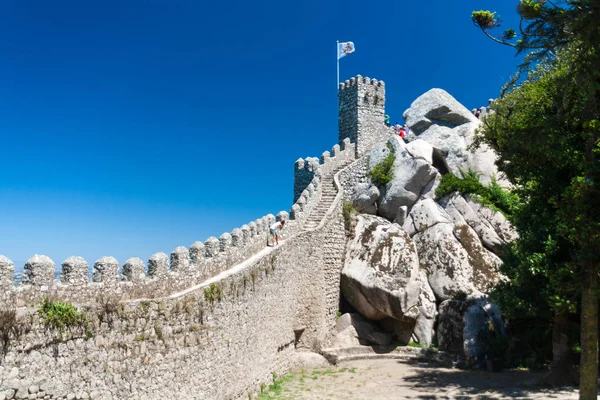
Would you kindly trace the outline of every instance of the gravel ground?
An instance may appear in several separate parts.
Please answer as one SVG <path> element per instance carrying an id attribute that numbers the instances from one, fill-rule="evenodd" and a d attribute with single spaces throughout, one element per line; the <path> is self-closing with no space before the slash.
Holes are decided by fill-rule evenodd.
<path id="1" fill-rule="evenodd" d="M 539 387 L 536 383 L 544 374 L 522 370 L 516 370 L 493 373 L 484 371 L 465 370 L 441 368 L 437 365 L 420 362 L 389 359 L 348 361 L 334 367 L 297 371 L 279 379 L 279 384 L 273 385 L 262 394 L 259 399 L 317 400 L 321 399 L 374 400 L 411 399 L 504 399 L 508 398 L 531 399 L 578 399 L 577 388 L 551 389 Z"/>

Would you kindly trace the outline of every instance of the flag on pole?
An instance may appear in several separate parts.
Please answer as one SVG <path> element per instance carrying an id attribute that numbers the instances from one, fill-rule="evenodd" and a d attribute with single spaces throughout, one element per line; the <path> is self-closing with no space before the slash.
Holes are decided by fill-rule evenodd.
<path id="1" fill-rule="evenodd" d="M 338 60 L 355 51 L 355 47 L 353 42 L 345 42 L 341 43 L 338 43 Z"/>

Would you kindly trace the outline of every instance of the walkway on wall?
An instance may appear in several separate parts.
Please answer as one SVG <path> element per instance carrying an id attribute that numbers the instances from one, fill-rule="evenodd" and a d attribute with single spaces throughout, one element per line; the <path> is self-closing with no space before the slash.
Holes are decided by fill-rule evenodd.
<path id="1" fill-rule="evenodd" d="M 334 201 L 338 192 L 334 182 L 334 176 L 340 171 L 356 160 L 352 160 L 344 164 L 322 177 L 321 181 L 322 189 L 321 198 L 303 225 L 303 231 L 311 230 L 317 228 L 327 213 Z M 202 282 L 175 293 L 173 293 L 160 299 L 171 299 L 183 297 L 195 291 L 208 286 L 213 283 L 216 283 L 243 270 L 249 265 L 261 258 L 264 257 L 280 246 L 283 246 L 290 237 L 285 240 L 279 240 L 279 245 L 272 247 L 267 246 L 258 252 L 252 255 L 243 261 Z M 151 300 L 146 298 L 136 298 L 128 301 L 138 302 Z"/>
<path id="2" fill-rule="evenodd" d="M 322 189 L 321 198 L 303 225 L 303 230 L 311 230 L 317 227 L 323 219 L 333 203 L 338 193 L 334 181 L 334 177 L 338 172 L 346 167 L 350 163 L 346 163 L 321 178 L 321 184 Z"/>

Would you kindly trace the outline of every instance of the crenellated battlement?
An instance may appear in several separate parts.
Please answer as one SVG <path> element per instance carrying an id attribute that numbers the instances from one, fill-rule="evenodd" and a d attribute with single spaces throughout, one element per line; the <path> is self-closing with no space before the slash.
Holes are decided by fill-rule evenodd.
<path id="1" fill-rule="evenodd" d="M 359 82 L 365 85 L 370 85 L 380 87 L 384 87 L 385 85 L 384 81 L 379 81 L 374 78 L 372 79 L 368 77 L 363 77 L 360 75 L 355 76 L 357 77 L 353 77 L 343 83 L 339 83 L 339 89 L 340 91 L 353 86 L 357 86 Z"/>
<path id="2" fill-rule="evenodd" d="M 290 219 L 288 211 L 280 211 L 276 216 L 270 214 L 216 237 L 210 237 L 204 242 L 195 242 L 188 248 L 180 245 L 172 251 L 170 255 L 160 252 L 151 255 L 145 264 L 141 258 L 130 258 L 121 265 L 114 257 L 106 256 L 94 261 L 91 272 L 86 260 L 78 256 L 70 256 L 61 263 L 59 277 L 55 281 L 56 263 L 46 255 L 34 255 L 25 263 L 23 278 L 20 285 L 16 284 L 14 262 L 0 254 L 0 282 L 3 292 L 0 296 L 1 303 L 14 303 L 16 307 L 37 302 L 46 297 L 53 296 L 74 302 L 86 303 L 95 302 L 98 297 L 115 296 L 122 300 L 144 297 L 164 296 L 214 276 L 247 258 L 266 246 L 269 226 L 277 219 Z M 305 199 L 311 198 L 307 191 Z M 292 233 L 285 232 L 284 237 Z M 293 223 L 290 230 L 294 229 Z"/>

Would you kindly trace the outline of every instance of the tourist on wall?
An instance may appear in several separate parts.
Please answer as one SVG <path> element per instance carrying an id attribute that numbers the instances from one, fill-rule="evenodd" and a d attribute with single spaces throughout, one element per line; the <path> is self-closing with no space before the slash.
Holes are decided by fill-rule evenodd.
<path id="1" fill-rule="evenodd" d="M 390 127 L 390 119 L 389 115 L 385 115 L 384 120 L 384 124 L 388 127 Z"/>
<path id="2" fill-rule="evenodd" d="M 276 222 L 270 226 L 271 244 L 270 246 L 277 245 L 278 245 L 278 235 L 277 231 L 281 231 L 282 230 L 285 223 L 285 220 L 281 220 Z M 267 241 L 267 245 L 269 246 L 269 244 Z"/>

